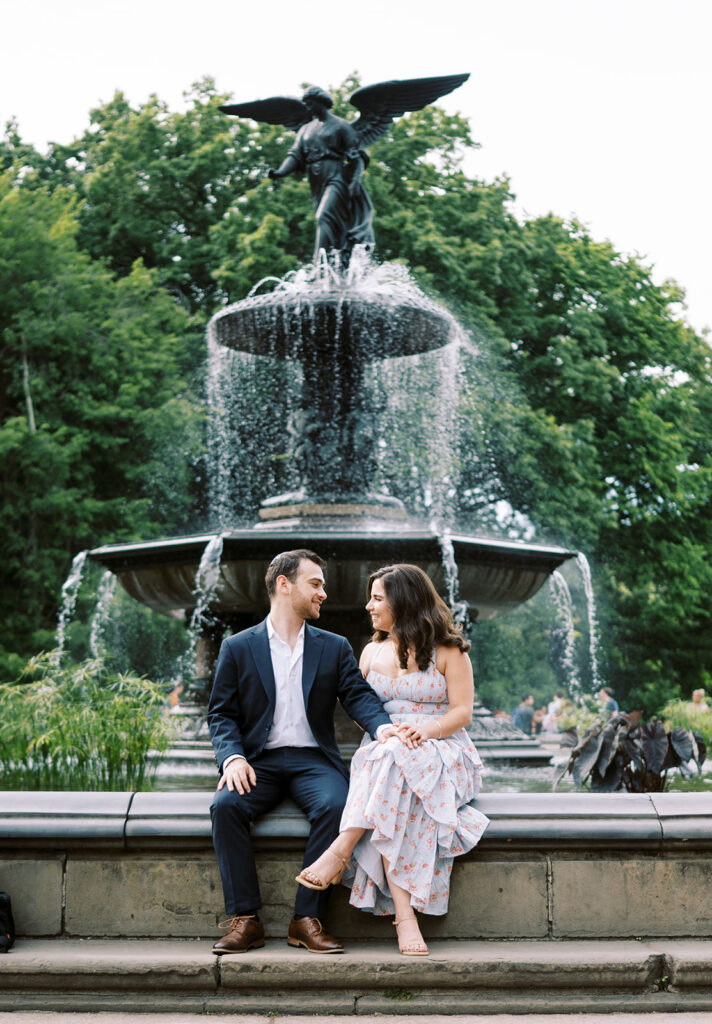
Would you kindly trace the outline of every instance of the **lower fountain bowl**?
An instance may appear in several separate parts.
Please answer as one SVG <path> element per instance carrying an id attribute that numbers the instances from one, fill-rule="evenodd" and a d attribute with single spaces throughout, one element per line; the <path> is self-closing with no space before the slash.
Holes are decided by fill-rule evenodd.
<path id="1" fill-rule="evenodd" d="M 383 565 L 404 562 L 416 563 L 429 575 L 438 591 L 446 598 L 447 584 L 440 541 L 432 531 L 384 522 L 377 533 L 372 528 L 325 528 L 295 520 L 270 529 L 267 523 L 256 529 L 235 530 L 224 533 L 218 580 L 209 605 L 212 615 L 229 625 L 247 615 L 258 621 L 269 608 L 263 579 L 269 561 L 280 551 L 299 548 L 313 549 L 327 561 L 326 576 L 328 598 L 323 613 L 324 624 L 335 613 L 358 613 L 367 629 L 364 608 L 368 576 Z M 464 534 L 449 535 L 459 576 L 459 596 L 467 605 L 472 620 L 490 620 L 526 601 L 534 595 L 553 572 L 576 553 L 557 547 L 484 539 Z M 110 545 L 92 550 L 89 558 L 114 572 L 130 596 L 159 612 L 174 615 L 189 614 L 195 604 L 195 580 L 201 556 L 215 534 L 202 535 L 134 544 Z"/>

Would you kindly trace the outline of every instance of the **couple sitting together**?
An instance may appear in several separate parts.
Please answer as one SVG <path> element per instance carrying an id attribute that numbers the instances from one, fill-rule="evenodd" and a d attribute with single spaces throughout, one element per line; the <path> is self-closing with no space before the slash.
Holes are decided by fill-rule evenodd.
<path id="1" fill-rule="evenodd" d="M 465 728 L 472 718 L 473 680 L 467 642 L 426 574 L 415 565 L 390 565 L 371 574 L 366 604 L 375 631 L 358 664 L 346 638 L 313 627 L 325 598 L 324 561 L 310 550 L 280 553 L 270 564 L 266 576 L 271 612 L 261 624 L 226 639 L 221 648 L 207 717 L 221 777 L 211 810 L 214 842 L 229 920 L 228 930 L 212 949 L 216 954 L 241 953 L 264 945 L 264 928 L 259 916 L 261 904 L 250 833 L 251 822 L 290 796 L 306 814 L 310 830 L 287 942 L 316 953 L 343 953 L 343 945 L 325 929 L 328 887 L 339 882 L 351 888 L 350 903 L 378 915 L 395 914 L 398 945 L 402 955 L 428 955 L 414 911 L 440 915 L 447 912 L 452 859 L 476 846 L 486 827 L 487 818 L 470 805 L 481 785 L 481 763 Z M 350 775 L 338 751 L 333 727 L 336 699 L 366 734 L 352 761 Z"/>

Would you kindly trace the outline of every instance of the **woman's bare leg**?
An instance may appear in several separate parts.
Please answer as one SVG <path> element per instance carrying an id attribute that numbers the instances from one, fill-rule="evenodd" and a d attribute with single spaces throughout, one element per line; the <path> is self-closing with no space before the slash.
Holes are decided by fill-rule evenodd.
<path id="1" fill-rule="evenodd" d="M 359 828 L 348 828 L 341 832 L 322 855 L 314 862 L 303 870 L 302 874 L 314 882 L 320 882 L 327 885 L 338 875 L 344 866 L 343 862 L 349 860 L 356 845 L 366 830 Z"/>
<path id="2" fill-rule="evenodd" d="M 428 948 L 423 939 L 415 914 L 415 910 L 412 908 L 408 891 L 398 886 L 391 877 L 389 864 L 385 857 L 382 858 L 391 896 L 393 900 L 397 925 L 398 943 L 400 951 L 407 953 L 427 953 Z"/>

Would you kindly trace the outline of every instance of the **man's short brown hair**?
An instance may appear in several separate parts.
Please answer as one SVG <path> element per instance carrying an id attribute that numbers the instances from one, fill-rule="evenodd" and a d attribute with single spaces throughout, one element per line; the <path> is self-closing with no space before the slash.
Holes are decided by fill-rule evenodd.
<path id="1" fill-rule="evenodd" d="M 274 595 L 276 590 L 276 579 L 283 574 L 291 582 L 295 582 L 301 561 L 307 560 L 313 562 L 323 569 L 327 562 L 312 551 L 307 549 L 295 549 L 278 554 L 273 558 L 268 567 L 265 577 L 265 582 L 268 594 L 271 599 Z"/>

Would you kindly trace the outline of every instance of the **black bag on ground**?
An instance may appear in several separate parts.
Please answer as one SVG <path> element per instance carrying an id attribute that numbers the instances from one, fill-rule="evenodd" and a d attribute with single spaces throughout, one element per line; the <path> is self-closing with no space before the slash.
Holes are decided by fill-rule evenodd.
<path id="1" fill-rule="evenodd" d="M 15 929 L 10 896 L 6 893 L 0 891 L 0 953 L 7 953 L 14 943 L 15 939 Z"/>

